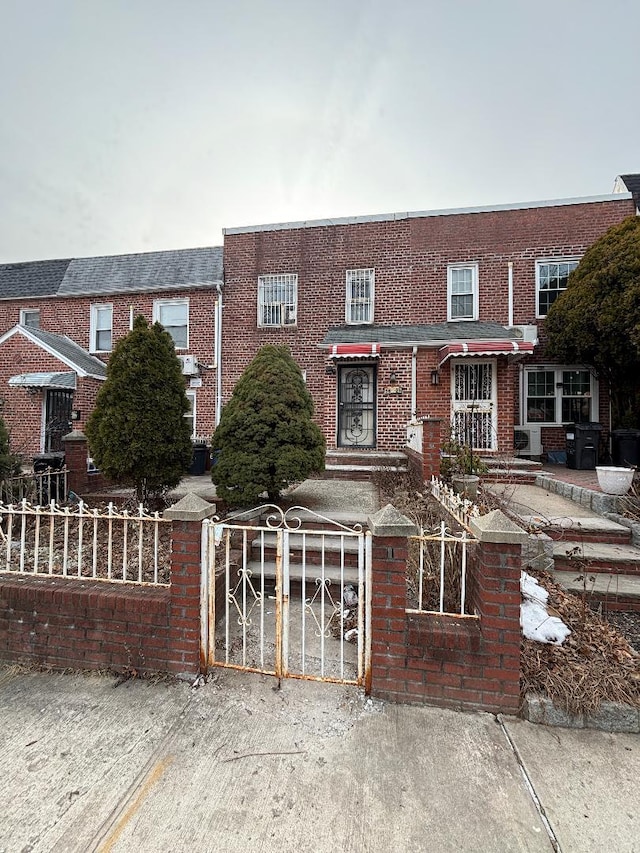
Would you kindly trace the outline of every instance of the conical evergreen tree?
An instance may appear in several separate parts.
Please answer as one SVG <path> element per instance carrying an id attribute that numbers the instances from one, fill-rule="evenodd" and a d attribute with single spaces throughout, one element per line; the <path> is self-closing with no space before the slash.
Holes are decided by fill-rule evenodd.
<path id="1" fill-rule="evenodd" d="M 146 502 L 149 495 L 177 485 L 191 462 L 192 446 L 189 422 L 184 416 L 189 408 L 181 367 L 170 335 L 157 323 L 150 327 L 144 317 L 137 316 L 131 332 L 117 343 L 107 364 L 107 379 L 97 395 L 96 406 L 87 423 L 86 432 L 92 456 L 100 469 L 111 480 L 120 484 L 135 485 L 139 500 Z"/>
<path id="2" fill-rule="evenodd" d="M 263 347 L 246 369 L 236 385 L 230 400 L 222 410 L 220 422 L 213 437 L 212 450 L 216 463 L 211 474 L 219 496 L 233 505 L 245 505 L 256 502 L 264 491 L 270 500 L 276 500 L 283 488 L 324 469 L 325 443 L 321 430 L 312 419 L 313 403 L 299 368 L 291 356 L 287 347 L 267 345 Z"/>

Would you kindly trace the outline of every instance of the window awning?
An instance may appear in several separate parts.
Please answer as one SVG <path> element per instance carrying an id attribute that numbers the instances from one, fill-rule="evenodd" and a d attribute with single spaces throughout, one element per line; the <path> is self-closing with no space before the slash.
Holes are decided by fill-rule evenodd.
<path id="1" fill-rule="evenodd" d="M 451 343 L 439 349 L 440 365 L 450 358 L 463 356 L 482 357 L 504 355 L 524 355 L 531 354 L 534 349 L 534 343 L 526 341 L 500 340 L 502 341 L 483 341 Z"/>
<path id="2" fill-rule="evenodd" d="M 329 358 L 378 358 L 380 354 L 380 343 L 346 343 L 344 344 L 334 344 L 330 349 Z"/>
<path id="3" fill-rule="evenodd" d="M 76 376 L 75 372 L 48 373 L 41 372 L 37 373 L 29 373 L 21 374 L 11 377 L 8 381 L 8 386 L 14 387 L 75 390 L 76 386 Z"/>

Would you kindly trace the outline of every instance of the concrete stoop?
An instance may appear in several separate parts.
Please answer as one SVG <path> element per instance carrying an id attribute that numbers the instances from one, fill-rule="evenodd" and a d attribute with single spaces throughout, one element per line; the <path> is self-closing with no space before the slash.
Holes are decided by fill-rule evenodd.
<path id="1" fill-rule="evenodd" d="M 640 708 L 613 702 L 602 702 L 598 711 L 592 714 L 571 714 L 555 706 L 548 697 L 537 694 L 528 694 L 525 699 L 522 716 L 530 722 L 555 727 L 579 729 L 595 729 L 615 733 L 640 733 Z"/>

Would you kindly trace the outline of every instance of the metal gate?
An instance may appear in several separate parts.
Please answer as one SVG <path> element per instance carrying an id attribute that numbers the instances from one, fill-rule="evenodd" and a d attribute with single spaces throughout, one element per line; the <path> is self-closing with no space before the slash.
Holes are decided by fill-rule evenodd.
<path id="1" fill-rule="evenodd" d="M 496 399 L 495 362 L 463 362 L 455 362 L 452 367 L 452 432 L 457 441 L 476 450 L 494 450 L 497 432 L 496 425 L 497 408 Z"/>
<path id="2" fill-rule="evenodd" d="M 358 527 L 349 528 L 300 506 L 284 511 L 272 504 L 221 521 L 203 521 L 201 610 L 203 644 L 208 666 L 221 666 L 287 677 L 370 685 L 371 637 L 371 535 Z"/>
<path id="3" fill-rule="evenodd" d="M 73 391 L 54 389 L 47 389 L 45 397 L 44 426 L 44 452 L 63 450 L 62 436 L 66 435 L 71 430 L 72 422 Z"/>
<path id="4" fill-rule="evenodd" d="M 338 385 L 339 396 L 338 403 L 338 446 L 372 448 L 376 447 L 376 366 L 342 366 L 339 368 Z"/>

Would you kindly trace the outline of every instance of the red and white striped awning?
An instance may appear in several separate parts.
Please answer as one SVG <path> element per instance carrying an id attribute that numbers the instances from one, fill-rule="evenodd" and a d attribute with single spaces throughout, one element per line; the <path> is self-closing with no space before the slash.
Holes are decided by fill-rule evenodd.
<path id="1" fill-rule="evenodd" d="M 376 343 L 348 343 L 332 345 L 329 354 L 329 358 L 343 358 L 347 359 L 358 358 L 378 358 L 380 354 L 380 344 Z"/>
<path id="2" fill-rule="evenodd" d="M 439 349 L 440 365 L 450 358 L 463 356 L 482 357 L 504 355 L 525 355 L 533 353 L 534 347 L 533 342 L 523 341 L 504 340 L 500 341 L 484 341 L 451 343 Z"/>

